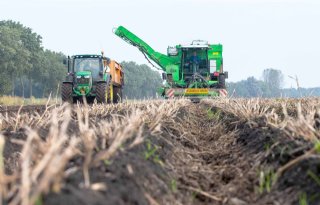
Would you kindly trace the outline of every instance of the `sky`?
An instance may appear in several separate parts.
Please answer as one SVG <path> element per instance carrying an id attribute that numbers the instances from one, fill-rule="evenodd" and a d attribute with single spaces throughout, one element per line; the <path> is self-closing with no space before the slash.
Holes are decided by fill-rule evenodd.
<path id="1" fill-rule="evenodd" d="M 0 0 L 0 20 L 11 20 L 18 21 L 42 36 L 44 48 L 70 55 L 81 54 L 98 54 L 103 50 L 107 56 L 118 61 L 134 61 L 140 64 L 149 64 L 137 48 L 131 46 L 113 34 L 112 29 L 122 25 L 140 37 L 156 50 L 165 54 L 168 46 L 189 43 L 193 40 L 198 39 L 206 40 L 213 44 L 221 43 L 223 45 L 224 69 L 229 72 L 229 81 L 235 82 L 253 76 L 260 80 L 263 69 L 272 68 L 281 70 L 285 77 L 285 87 L 296 87 L 295 81 L 287 76 L 297 76 L 301 87 L 320 87 L 320 81 L 320 1 L 316 0 Z"/>

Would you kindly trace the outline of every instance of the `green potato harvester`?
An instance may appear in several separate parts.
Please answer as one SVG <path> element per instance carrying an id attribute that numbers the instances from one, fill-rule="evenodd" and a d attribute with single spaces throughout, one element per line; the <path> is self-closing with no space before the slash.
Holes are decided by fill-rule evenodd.
<path id="1" fill-rule="evenodd" d="M 223 47 L 221 44 L 210 44 L 206 41 L 200 40 L 195 40 L 190 43 L 192 44 L 182 45 L 181 44 L 167 48 L 167 55 L 161 53 L 156 51 L 141 39 L 123 26 L 119 26 L 118 28 L 114 29 L 114 33 L 123 40 L 136 47 L 140 50 L 151 64 L 150 60 L 157 64 L 163 72 L 162 77 L 164 81 L 163 86 L 158 90 L 159 94 L 167 99 L 174 98 L 185 97 L 194 101 L 198 101 L 203 98 L 214 97 L 223 97 L 227 96 L 225 81 L 228 77 L 228 72 L 225 72 L 223 68 L 223 59 L 222 55 Z"/>

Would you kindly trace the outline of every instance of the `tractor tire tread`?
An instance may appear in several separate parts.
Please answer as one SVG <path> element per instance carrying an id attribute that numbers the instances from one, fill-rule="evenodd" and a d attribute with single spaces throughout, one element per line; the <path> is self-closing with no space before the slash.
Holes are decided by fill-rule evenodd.
<path id="1" fill-rule="evenodd" d="M 97 103 L 106 103 L 106 91 L 108 86 L 107 83 L 98 83 L 96 87 L 96 97 Z"/>
<path id="2" fill-rule="evenodd" d="M 72 95 L 73 91 L 72 88 L 72 84 L 67 83 L 63 83 L 61 89 L 61 93 L 62 101 L 64 102 L 73 103 L 73 99 Z"/>

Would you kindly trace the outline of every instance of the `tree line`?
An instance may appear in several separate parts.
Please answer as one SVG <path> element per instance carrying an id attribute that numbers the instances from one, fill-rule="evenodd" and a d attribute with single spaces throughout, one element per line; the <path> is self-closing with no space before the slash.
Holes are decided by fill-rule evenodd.
<path id="1" fill-rule="evenodd" d="M 17 22 L 12 21 L 0 21 L 0 95 L 9 95 L 25 97 L 35 96 L 36 97 L 47 97 L 49 94 L 57 91 L 59 83 L 64 75 L 65 71 L 64 65 L 62 64 L 62 60 L 65 56 L 61 53 L 54 52 L 43 48 L 42 45 L 42 37 L 28 28 Z"/>
<path id="2" fill-rule="evenodd" d="M 299 83 L 297 82 L 297 88 L 283 88 L 284 82 L 284 74 L 279 70 L 270 68 L 264 70 L 262 74 L 261 80 L 259 80 L 254 77 L 249 77 L 245 80 L 237 82 L 231 82 L 227 84 L 227 87 L 229 95 L 235 97 L 246 97 L 244 98 L 257 97 L 267 98 L 276 97 L 285 97 L 296 98 L 303 97 L 320 96 L 320 87 L 316 88 L 303 88 L 299 87 Z"/>
<path id="3" fill-rule="evenodd" d="M 32 96 L 38 98 L 48 97 L 50 94 L 60 96 L 59 87 L 65 76 L 67 70 L 66 66 L 62 63 L 66 56 L 60 52 L 56 52 L 43 48 L 42 43 L 42 37 L 20 23 L 9 20 L 7 21 L 0 21 L 0 95 L 9 95 L 25 97 L 27 98 Z M 261 79 L 259 80 L 253 77 L 237 82 L 231 82 L 227 84 L 229 94 L 234 97 L 293 97 L 320 96 L 320 88 L 304 89 L 306 88 L 293 89 L 283 89 L 283 75 L 280 70 L 270 68 L 263 71 Z M 146 65 L 139 65 L 134 62 L 124 62 L 121 63 L 124 69 L 125 75 L 125 86 L 123 92 L 125 98 L 134 99 L 152 98 L 156 97 L 156 91 L 161 85 L 162 81 L 159 73 Z"/>
<path id="4" fill-rule="evenodd" d="M 262 80 L 259 80 L 254 77 L 249 77 L 245 80 L 233 83 L 233 82 L 228 83 L 227 86 L 229 94 L 230 94 L 235 97 L 280 97 L 281 95 L 281 89 L 283 85 L 283 75 L 281 71 L 279 70 L 274 69 L 270 68 L 271 69 L 265 69 L 262 74 Z"/>
<path id="5" fill-rule="evenodd" d="M 144 64 L 140 65 L 139 65 L 134 62 L 125 62 L 125 61 L 120 64 L 123 66 L 124 70 L 124 79 L 125 83 L 123 92 L 125 97 L 129 99 L 142 99 L 155 98 L 157 89 L 161 86 L 162 80 L 159 73 L 158 72 L 153 70 L 148 66 Z"/>
<path id="6" fill-rule="evenodd" d="M 50 94 L 60 96 L 59 87 L 65 76 L 67 69 L 63 62 L 66 57 L 63 53 L 51 51 L 42 47 L 42 37 L 20 23 L 9 20 L 7 21 L 0 21 L 0 95 L 6 95 L 19 96 L 27 98 L 32 96 L 38 98 L 48 97 Z M 146 65 L 138 65 L 133 62 L 122 62 L 125 74 L 125 78 L 124 97 L 131 99 L 151 98 L 156 96 L 156 89 L 161 83 L 160 75 Z"/>

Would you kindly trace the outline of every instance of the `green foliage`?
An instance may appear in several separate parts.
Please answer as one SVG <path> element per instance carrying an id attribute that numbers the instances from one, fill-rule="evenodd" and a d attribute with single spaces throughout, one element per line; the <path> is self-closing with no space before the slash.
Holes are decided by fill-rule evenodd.
<path id="1" fill-rule="evenodd" d="M 318 139 L 315 143 L 314 147 L 316 152 L 319 154 L 320 154 L 320 142 Z"/>
<path id="2" fill-rule="evenodd" d="M 35 202 L 35 205 L 43 205 L 43 200 L 41 195 L 39 196 L 38 196 Z"/>
<path id="3" fill-rule="evenodd" d="M 113 163 L 109 160 L 103 160 L 104 165 L 107 166 L 111 165 Z"/>
<path id="4" fill-rule="evenodd" d="M 208 109 L 207 112 L 207 116 L 209 120 L 214 120 L 212 119 L 216 120 L 219 120 L 221 113 L 221 111 L 219 110 L 213 111 L 212 109 Z"/>
<path id="5" fill-rule="evenodd" d="M 170 187 L 172 192 L 175 193 L 177 192 L 177 181 L 174 179 L 172 179 L 170 183 Z"/>
<path id="6" fill-rule="evenodd" d="M 227 85 L 228 89 L 228 91 L 231 95 L 233 92 L 235 97 L 280 97 L 281 95 L 281 87 L 283 83 L 283 75 L 280 70 L 272 69 L 265 69 L 263 72 L 262 76 L 263 80 L 258 80 L 253 77 L 250 77 L 246 79 L 248 80 L 243 80 L 239 82 L 234 83 L 230 83 Z"/>
<path id="7" fill-rule="evenodd" d="M 280 96 L 280 90 L 282 87 L 284 83 L 284 77 L 281 71 L 274 69 L 270 68 L 264 70 L 262 76 L 264 84 L 265 84 L 270 92 L 271 95 L 267 96 L 268 97 L 276 96 Z"/>
<path id="8" fill-rule="evenodd" d="M 265 151 L 268 152 L 270 151 L 270 147 L 271 147 L 270 143 L 265 143 L 264 146 Z"/>
<path id="9" fill-rule="evenodd" d="M 157 152 L 158 147 L 152 144 L 150 140 L 147 140 L 146 143 L 146 147 L 147 149 L 144 153 L 145 159 L 147 160 L 152 157 L 156 155 L 156 150 Z"/>
<path id="10" fill-rule="evenodd" d="M 191 197 L 192 201 L 194 201 L 198 195 L 198 193 L 196 192 L 192 192 Z"/>
<path id="11" fill-rule="evenodd" d="M 151 68 L 146 65 L 138 65 L 134 62 L 122 62 L 121 65 L 123 66 L 124 70 L 124 77 L 125 83 L 123 93 L 125 98 L 132 99 L 134 99 L 155 98 L 157 89 L 161 86 L 162 81 L 160 75 L 157 71 L 152 70 Z"/>
<path id="12" fill-rule="evenodd" d="M 303 193 L 299 195 L 299 205 L 308 205 L 307 198 L 307 197 L 306 193 Z"/>
<path id="13" fill-rule="evenodd" d="M 59 86 L 65 75 L 66 69 L 62 62 L 65 57 L 63 53 L 58 53 L 43 49 L 41 45 L 41 36 L 35 33 L 29 28 L 25 27 L 19 23 L 11 21 L 0 21 L 0 95 L 12 95 L 26 97 L 34 96 L 38 98 L 48 97 L 51 93 L 54 97 L 59 90 Z M 125 72 L 125 81 L 124 94 L 125 98 L 134 99 L 152 98 L 156 97 L 156 89 L 161 86 L 162 81 L 158 72 L 151 69 L 146 65 L 138 65 L 133 62 L 122 62 Z"/>
<path id="14" fill-rule="evenodd" d="M 62 62 L 64 55 L 60 53 L 56 53 L 48 50 L 43 50 L 41 36 L 32 31 L 33 30 L 17 22 L 11 21 L 0 21 L 0 95 L 6 95 L 10 94 L 25 97 L 35 96 L 36 97 L 47 97 L 50 93 L 56 92 L 58 85 L 62 80 L 66 70 Z"/>
<path id="15" fill-rule="evenodd" d="M 151 160 L 156 163 L 161 164 L 159 165 L 163 166 L 163 162 L 160 159 L 158 154 L 157 153 L 157 152 L 159 148 L 157 145 L 151 144 L 153 143 L 149 140 L 146 140 L 146 151 L 144 153 L 144 158 L 147 160 Z"/>
<path id="16" fill-rule="evenodd" d="M 231 82 L 227 84 L 228 93 L 234 97 L 244 97 L 248 98 L 253 97 L 290 97 L 295 98 L 315 96 L 320 96 L 320 87 L 316 88 L 301 88 L 297 89 L 293 88 L 288 88 L 282 89 L 283 81 L 283 75 L 280 70 L 270 68 L 263 71 L 262 78 L 264 80 L 258 80 L 254 77 L 250 77 L 244 80 L 237 82 Z"/>
<path id="17" fill-rule="evenodd" d="M 230 94 L 234 93 L 234 97 L 262 97 L 265 95 L 263 94 L 267 92 L 266 86 L 263 82 L 263 81 L 256 80 L 254 77 L 250 77 L 246 79 L 248 80 L 243 80 L 239 82 L 233 83 L 228 83 L 227 85 L 228 91 Z"/>
<path id="18" fill-rule="evenodd" d="M 318 176 L 310 170 L 308 170 L 307 175 L 310 176 L 320 187 L 320 177 Z"/>
<path id="19" fill-rule="evenodd" d="M 233 93 L 234 97 L 280 97 L 282 93 L 280 85 L 282 85 L 283 77 L 281 77 L 282 75 L 281 71 L 272 69 L 267 69 L 263 72 L 264 78 L 263 76 L 264 80 L 258 80 L 253 77 L 250 77 L 246 79 L 248 80 L 243 80 L 239 82 L 233 83 L 228 83 L 227 88 L 228 86 L 228 91 L 231 95 Z M 279 74 L 279 76 L 278 77 L 274 74 L 275 75 L 268 75 L 268 73 L 275 73 L 274 72 Z M 279 78 L 278 80 L 268 79 L 271 78 L 274 77 Z M 275 81 L 277 81 L 277 85 L 276 86 L 271 83 Z"/>
<path id="20" fill-rule="evenodd" d="M 313 88 L 298 88 L 300 89 L 292 88 L 282 89 L 282 91 L 281 91 L 283 96 L 288 97 L 296 98 L 305 97 L 316 96 L 320 96 L 320 87 L 317 87 Z"/>
<path id="21" fill-rule="evenodd" d="M 264 192 L 265 191 L 270 192 L 273 185 L 276 182 L 277 178 L 276 173 L 272 170 L 268 170 L 266 171 L 260 171 L 259 176 L 259 192 L 260 194 Z"/>

